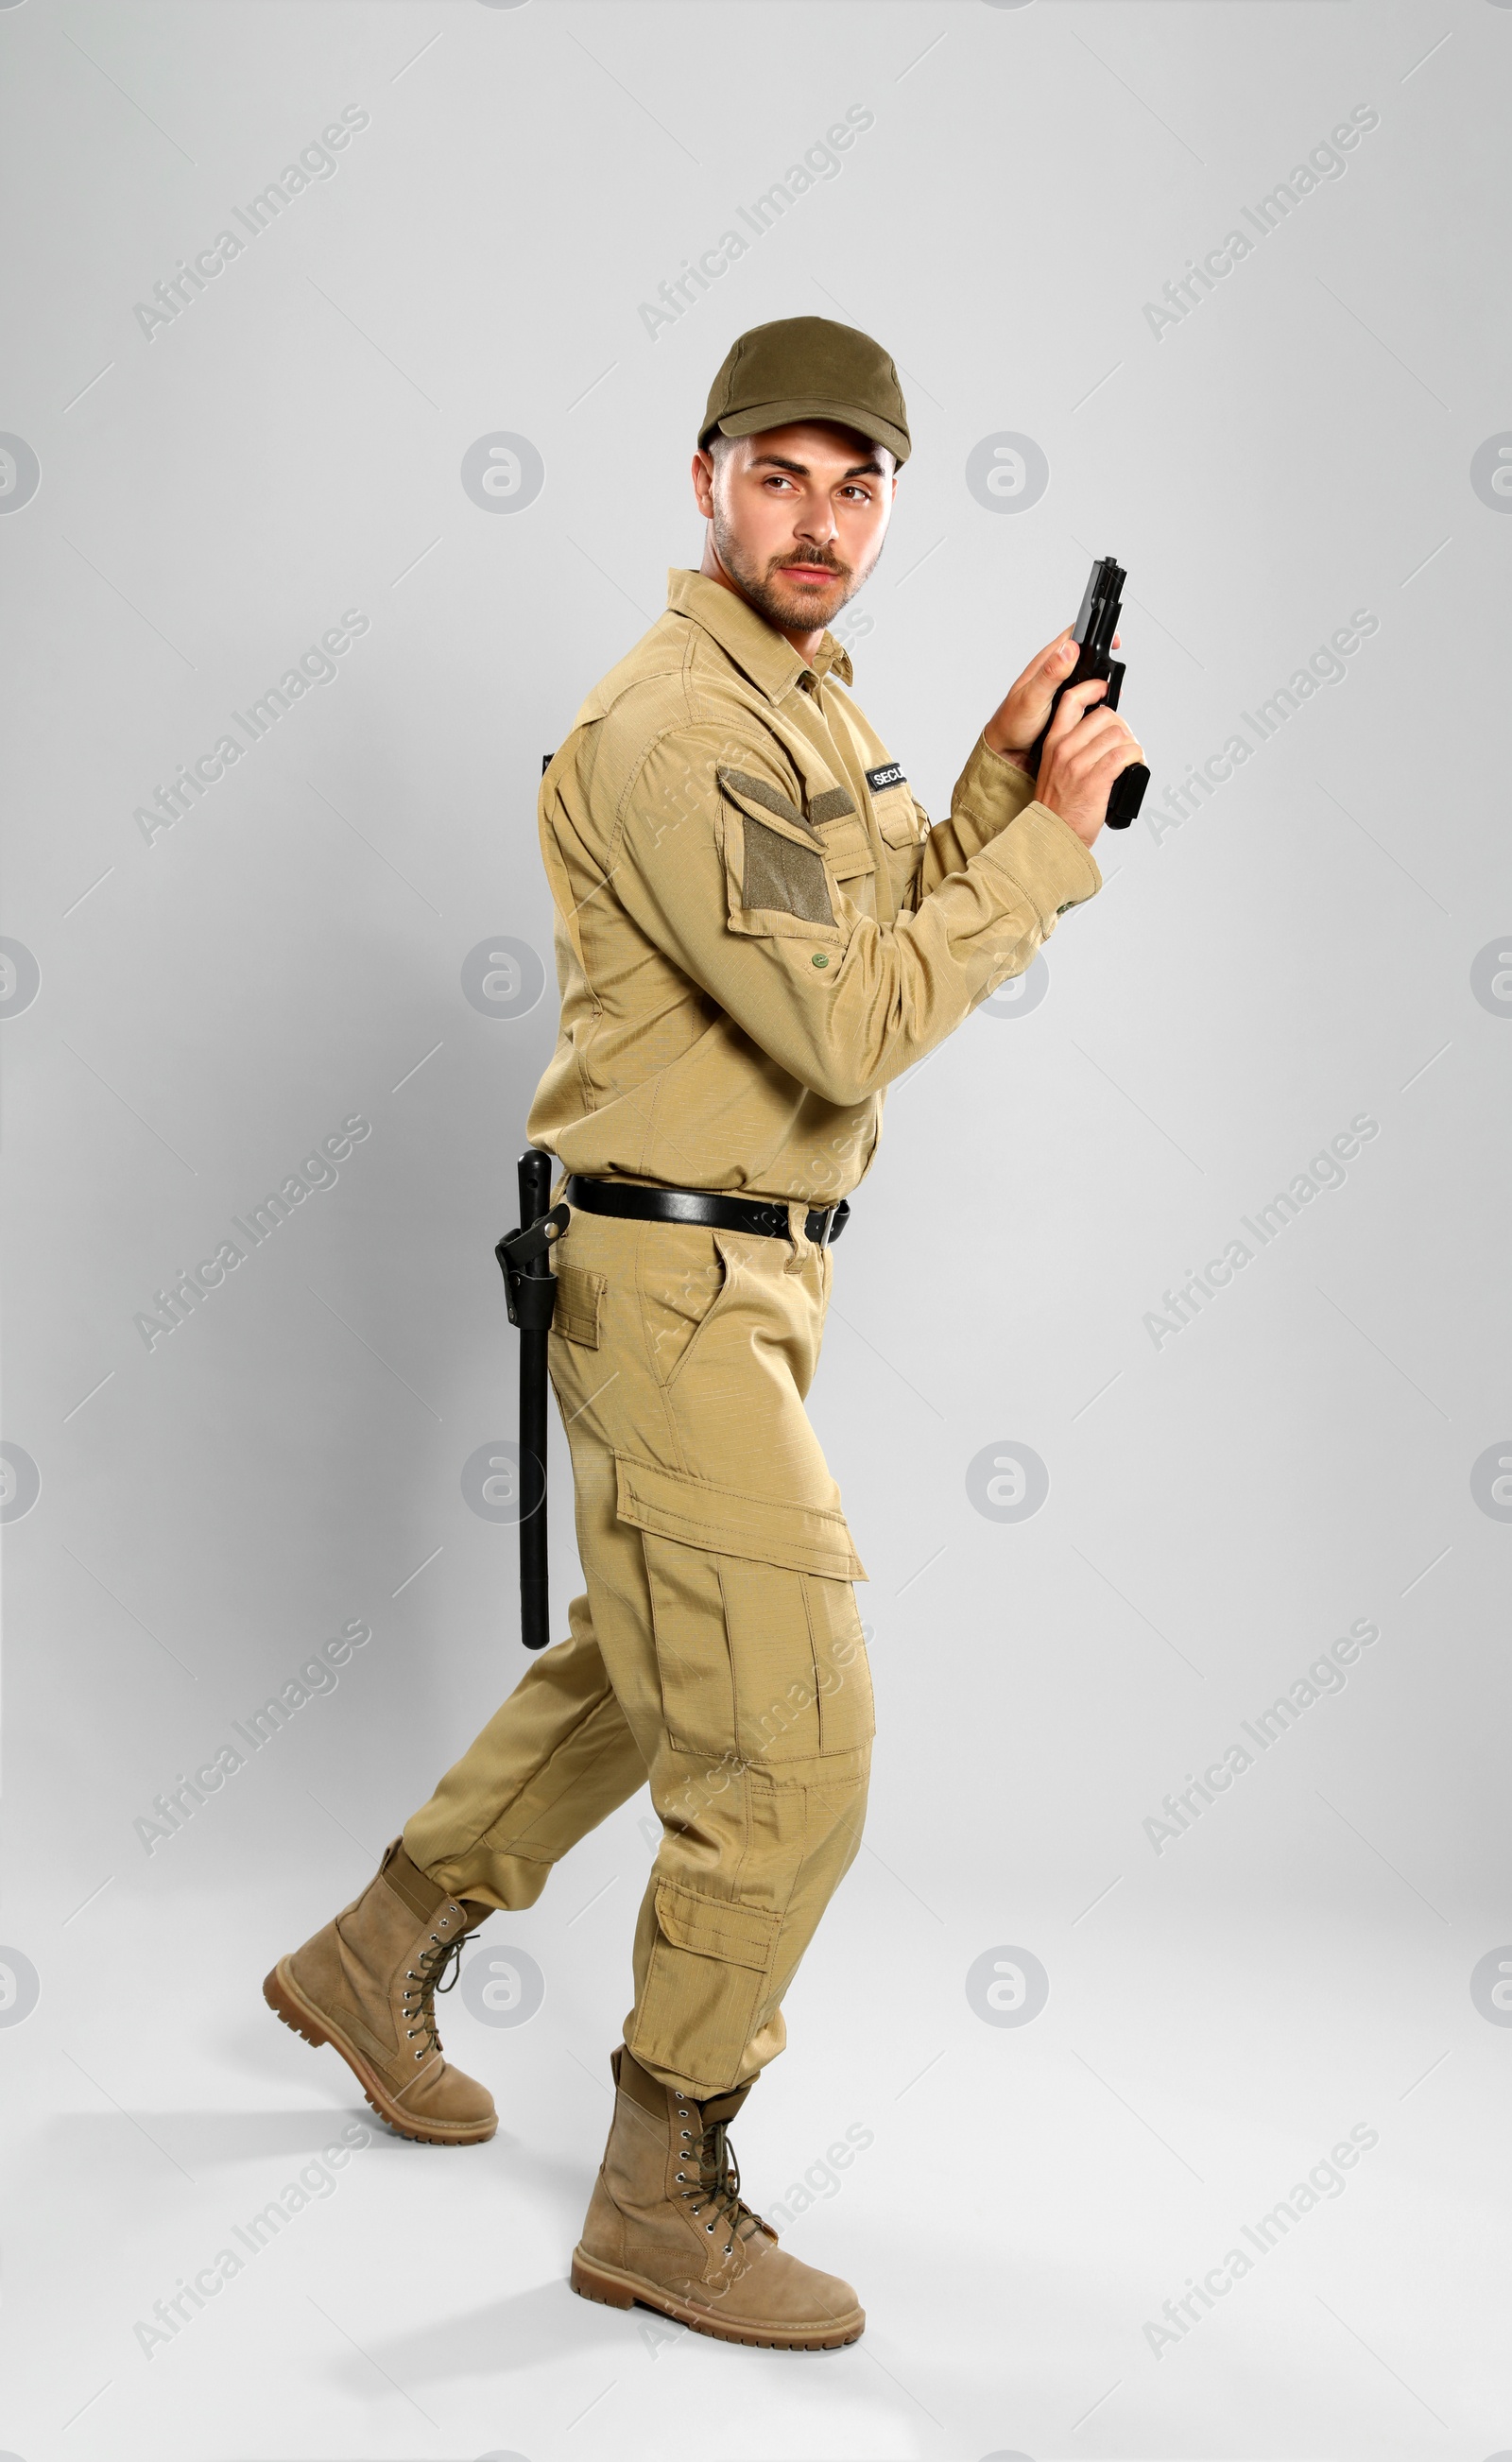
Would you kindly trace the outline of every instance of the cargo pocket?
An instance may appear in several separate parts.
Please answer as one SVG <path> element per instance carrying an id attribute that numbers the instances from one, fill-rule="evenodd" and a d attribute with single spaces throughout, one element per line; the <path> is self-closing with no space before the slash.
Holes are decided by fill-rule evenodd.
<path id="1" fill-rule="evenodd" d="M 620 1457 L 617 1463 L 617 1519 L 641 1531 L 665 1723 L 673 1748 L 745 1766 L 770 1767 L 851 1751 L 870 1741 L 875 1727 L 869 1670 L 852 1582 L 866 1577 L 839 1510 L 762 1499 Z"/>
<path id="2" fill-rule="evenodd" d="M 664 1878 L 655 1883 L 653 1937 L 645 1981 L 627 2041 L 634 2057 L 647 2064 L 695 2078 L 706 2090 L 733 2081 L 768 1988 L 782 1920 L 778 1912 L 705 1896 Z"/>

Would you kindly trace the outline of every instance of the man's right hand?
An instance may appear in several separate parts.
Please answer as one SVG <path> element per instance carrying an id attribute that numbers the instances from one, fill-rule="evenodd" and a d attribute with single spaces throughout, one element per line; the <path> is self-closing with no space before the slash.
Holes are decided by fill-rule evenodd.
<path id="1" fill-rule="evenodd" d="M 1087 847 L 1091 847 L 1103 825 L 1109 797 L 1115 780 L 1122 770 L 1145 756 L 1120 714 L 1098 706 L 1107 687 L 1101 680 L 1091 679 L 1064 692 L 1048 735 L 1038 772 L 1035 800 L 1062 817 Z"/>

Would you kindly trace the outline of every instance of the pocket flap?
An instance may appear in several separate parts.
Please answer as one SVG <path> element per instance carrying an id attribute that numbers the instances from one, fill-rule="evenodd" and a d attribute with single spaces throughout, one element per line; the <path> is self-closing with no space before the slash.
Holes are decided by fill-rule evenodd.
<path id="1" fill-rule="evenodd" d="M 854 1550 L 843 1515 L 839 1511 L 759 1498 L 617 1456 L 617 1519 L 632 1525 L 707 1551 L 847 1581 L 869 1579 Z"/>
<path id="2" fill-rule="evenodd" d="M 659 1930 L 675 1947 L 712 1958 L 767 1973 L 782 1919 L 776 1912 L 706 1897 L 664 1878 L 656 1885 L 656 1913 Z"/>
<path id="3" fill-rule="evenodd" d="M 864 826 L 858 816 L 846 819 L 826 829 L 824 834 L 824 852 L 831 873 L 838 884 L 875 871 L 875 857 Z"/>
<path id="4" fill-rule="evenodd" d="M 795 832 L 802 843 L 817 844 L 815 832 L 804 811 L 785 793 L 760 778 L 733 767 L 722 765 L 717 767 L 718 783 L 726 798 L 750 816 L 777 822 L 784 830 Z"/>
<path id="5" fill-rule="evenodd" d="M 874 806 L 880 833 L 885 843 L 892 847 L 912 847 L 919 842 L 921 834 L 920 816 L 905 783 L 875 796 Z"/>

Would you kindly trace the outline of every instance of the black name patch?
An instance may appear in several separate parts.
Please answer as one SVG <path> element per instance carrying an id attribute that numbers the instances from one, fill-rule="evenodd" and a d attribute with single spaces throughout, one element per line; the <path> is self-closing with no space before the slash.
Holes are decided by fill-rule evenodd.
<path id="1" fill-rule="evenodd" d="M 874 794 L 905 783 L 905 775 L 899 764 L 895 762 L 880 766 L 866 772 L 866 782 L 869 788 Z"/>

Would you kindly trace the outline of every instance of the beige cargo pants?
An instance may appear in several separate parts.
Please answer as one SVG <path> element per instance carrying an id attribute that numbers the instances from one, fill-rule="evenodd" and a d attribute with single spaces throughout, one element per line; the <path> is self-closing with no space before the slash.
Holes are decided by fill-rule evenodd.
<path id="1" fill-rule="evenodd" d="M 513 1910 L 534 1903 L 558 1858 L 648 1780 L 663 1833 L 637 1923 L 627 2046 L 653 2075 L 701 2099 L 745 2083 L 785 2046 L 782 1997 L 859 1842 L 874 1726 L 870 1678 L 852 1582 L 864 1576 L 804 1404 L 817 1363 L 833 1260 L 803 1237 L 803 1207 L 792 1207 L 793 1241 L 574 1214 L 552 1256 L 559 1281 L 550 1365 L 573 1463 L 578 1545 L 588 1589 L 569 1609 L 570 1638 L 543 1653 L 403 1833 L 407 1853 L 453 1894 Z"/>

